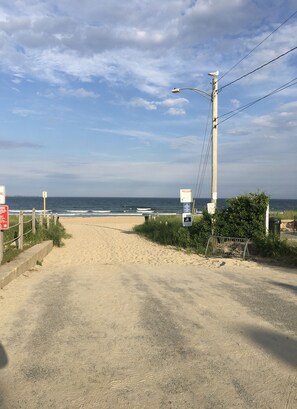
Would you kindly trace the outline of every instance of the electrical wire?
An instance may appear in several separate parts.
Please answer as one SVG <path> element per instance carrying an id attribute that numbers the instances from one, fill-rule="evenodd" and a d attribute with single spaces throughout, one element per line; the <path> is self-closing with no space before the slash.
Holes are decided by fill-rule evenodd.
<path id="1" fill-rule="evenodd" d="M 287 86 L 291 84 L 292 82 L 297 80 L 297 77 L 284 84 L 278 88 L 274 90 L 262 97 L 257 99 L 257 100 L 250 102 L 247 104 L 239 108 L 237 108 L 224 114 L 220 115 L 218 119 L 223 117 L 234 113 L 235 112 L 240 111 L 267 97 L 277 92 L 278 91 L 283 89 L 284 87 L 287 88 Z M 293 83 L 292 85 L 294 85 Z"/>
<path id="2" fill-rule="evenodd" d="M 226 76 L 228 74 L 244 60 L 261 45 L 273 34 L 285 24 L 292 18 L 297 14 L 297 9 L 294 13 L 285 20 L 275 29 L 267 36 L 256 46 L 251 50 L 242 58 L 235 64 L 224 74 L 219 78 L 220 80 Z"/>
<path id="3" fill-rule="evenodd" d="M 203 140 L 202 151 L 200 157 L 199 165 L 197 175 L 196 183 L 194 191 L 194 196 L 195 198 L 199 198 L 198 193 L 198 184 L 200 181 L 200 180 L 202 173 L 202 160 L 204 153 L 206 138 L 207 131 L 209 126 L 210 118 L 211 107 L 211 103 L 210 102 L 209 106 L 206 124 L 205 127 L 204 136 Z"/>
<path id="4" fill-rule="evenodd" d="M 212 133 L 210 133 L 207 149 L 204 161 L 202 172 L 198 189 L 197 198 L 200 198 L 201 193 L 203 185 L 206 172 L 207 164 L 209 159 L 210 153 L 211 144 L 212 140 Z"/>
<path id="5" fill-rule="evenodd" d="M 252 74 L 266 66 L 292 52 L 296 50 L 297 48 L 297 46 L 296 46 L 291 49 L 280 55 L 271 60 L 266 63 L 265 63 L 253 70 L 230 82 L 223 86 L 219 88 L 218 92 L 222 91 L 222 90 L 230 85 L 235 83 L 248 76 Z"/>
<path id="6" fill-rule="evenodd" d="M 276 89 L 265 95 L 241 107 L 232 111 L 226 113 L 220 116 L 218 119 L 223 117 L 229 115 L 225 120 L 219 121 L 219 125 L 223 123 L 232 117 L 247 109 L 257 103 L 271 96 L 288 88 L 297 84 L 297 77 L 295 77 L 295 78 L 284 84 Z"/>

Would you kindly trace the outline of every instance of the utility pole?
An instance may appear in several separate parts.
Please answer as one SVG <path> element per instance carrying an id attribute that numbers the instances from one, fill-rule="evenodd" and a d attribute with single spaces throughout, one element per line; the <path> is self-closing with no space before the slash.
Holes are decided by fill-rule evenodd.
<path id="1" fill-rule="evenodd" d="M 217 206 L 217 199 L 218 195 L 217 190 L 217 152 L 218 146 L 217 142 L 218 134 L 218 79 L 219 71 L 215 71 L 208 74 L 208 75 L 212 76 L 212 92 L 210 93 L 204 91 L 196 88 L 191 87 L 181 88 L 173 88 L 171 93 L 178 93 L 184 90 L 188 90 L 193 91 L 211 100 L 212 106 L 212 158 L 211 181 L 211 203 L 213 203 L 211 212 L 212 210 L 213 214 Z"/>
<path id="2" fill-rule="evenodd" d="M 212 80 L 212 92 L 211 96 L 212 106 L 212 161 L 211 184 L 211 202 L 214 203 L 215 210 L 217 206 L 217 199 L 218 195 L 217 190 L 217 153 L 218 147 L 217 149 L 218 127 L 218 78 L 219 72 L 218 71 L 208 74 L 213 77 Z"/>

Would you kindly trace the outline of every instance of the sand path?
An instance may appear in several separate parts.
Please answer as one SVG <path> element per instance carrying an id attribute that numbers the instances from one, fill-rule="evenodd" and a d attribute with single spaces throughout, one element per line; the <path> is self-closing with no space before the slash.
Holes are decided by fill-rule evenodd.
<path id="1" fill-rule="evenodd" d="M 260 266 L 255 263 L 230 260 L 211 260 L 154 244 L 135 235 L 131 229 L 134 224 L 141 222 L 140 218 L 64 219 L 63 223 L 72 236 L 63 248 L 55 248 L 42 264 L 11 283 L 0 292 L 1 319 L 0 326 L 2 344 L 8 357 L 7 366 L 0 350 L 0 407 L 5 409 L 24 408 L 82 408 L 91 409 L 122 408 L 211 409 L 250 408 L 297 409 L 297 278 L 296 271 Z"/>
<path id="2" fill-rule="evenodd" d="M 188 253 L 182 250 L 177 251 L 176 249 L 169 246 L 161 246 L 144 239 L 135 234 L 132 229 L 134 225 L 142 223 L 143 217 L 103 217 L 101 218 L 82 218 L 64 219 L 63 224 L 66 228 L 67 232 L 71 233 L 74 240 L 67 240 L 67 246 L 59 252 L 55 251 L 48 256 L 45 261 L 45 265 L 50 264 L 91 264 L 95 263 L 106 264 L 144 264 L 157 265 L 164 264 L 187 265 L 193 265 L 209 267 L 222 267 L 222 264 L 230 269 L 235 269 L 239 266 L 247 268 L 260 269 L 264 268 L 257 263 L 237 260 L 206 259 L 198 255 Z"/>

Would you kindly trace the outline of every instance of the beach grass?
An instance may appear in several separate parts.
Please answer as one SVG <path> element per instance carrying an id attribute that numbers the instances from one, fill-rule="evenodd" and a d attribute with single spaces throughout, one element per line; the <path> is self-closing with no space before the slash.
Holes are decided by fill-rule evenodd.
<path id="1" fill-rule="evenodd" d="M 19 220 L 18 216 L 12 215 L 9 219 L 9 225 L 12 227 L 9 229 L 4 231 L 4 243 L 14 240 L 17 240 L 5 246 L 5 250 L 3 255 L 2 264 L 12 261 L 16 257 L 23 251 L 33 246 L 46 240 L 52 240 L 54 245 L 58 247 L 63 246 L 63 239 L 66 239 L 70 237 L 67 233 L 65 229 L 59 221 L 54 226 L 54 223 L 50 223 L 49 229 L 44 226 L 41 226 L 39 222 L 36 222 L 36 232 L 34 235 L 30 230 L 32 229 L 32 225 L 30 222 L 32 217 L 28 215 L 24 216 L 24 223 L 23 227 L 24 237 L 23 248 L 22 250 L 18 248 L 17 238 L 19 234 L 18 226 Z"/>
<path id="2" fill-rule="evenodd" d="M 295 210 L 289 210 L 285 211 L 273 211 L 269 212 L 269 214 L 271 217 L 275 217 L 284 220 L 294 220 L 294 218 L 297 219 L 297 211 Z"/>

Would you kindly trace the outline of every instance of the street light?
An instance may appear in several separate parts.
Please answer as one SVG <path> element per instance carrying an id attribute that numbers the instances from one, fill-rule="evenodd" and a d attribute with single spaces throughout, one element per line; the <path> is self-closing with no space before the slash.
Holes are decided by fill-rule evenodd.
<path id="1" fill-rule="evenodd" d="M 212 92 L 210 93 L 204 91 L 199 89 L 190 87 L 182 88 L 173 88 L 171 93 L 178 93 L 182 91 L 187 90 L 193 91 L 211 100 L 212 104 L 212 165 L 211 188 L 211 201 L 214 205 L 214 210 L 217 205 L 217 148 L 218 126 L 218 79 L 219 71 L 218 71 L 207 74 L 213 77 L 212 80 Z"/>

